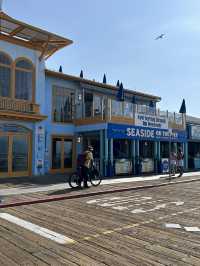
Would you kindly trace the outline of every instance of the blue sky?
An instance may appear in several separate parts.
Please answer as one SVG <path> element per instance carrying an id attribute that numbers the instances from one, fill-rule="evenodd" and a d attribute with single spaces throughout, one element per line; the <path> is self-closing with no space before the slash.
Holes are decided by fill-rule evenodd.
<path id="1" fill-rule="evenodd" d="M 162 110 L 178 111 L 184 97 L 186 101 L 188 113 L 200 117 L 200 110 L 199 106 L 200 92 L 200 0 L 194 0 L 72 0 L 60 0 L 56 1 L 50 0 L 4 0 L 3 8 L 6 13 L 20 20 L 72 39 L 74 44 L 58 52 L 47 61 L 47 68 L 57 70 L 61 64 L 65 73 L 78 75 L 83 68 L 85 78 L 94 79 L 102 82 L 104 72 L 107 76 L 107 82 L 115 85 L 118 79 L 123 82 L 124 87 L 157 95 L 163 97 L 160 106 Z M 154 41 L 155 37 L 163 32 L 167 35 L 163 40 Z"/>

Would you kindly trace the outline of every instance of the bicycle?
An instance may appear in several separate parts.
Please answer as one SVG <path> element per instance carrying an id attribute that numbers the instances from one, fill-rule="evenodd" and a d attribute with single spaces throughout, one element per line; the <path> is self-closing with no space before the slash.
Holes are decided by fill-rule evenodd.
<path id="1" fill-rule="evenodd" d="M 170 181 L 174 179 L 179 178 L 183 176 L 183 170 L 181 170 L 180 166 L 175 165 L 174 168 L 170 168 L 169 177 L 167 179 Z"/>
<path id="2" fill-rule="evenodd" d="M 102 177 L 97 169 L 93 166 L 90 170 L 88 181 L 89 183 L 90 181 L 91 185 L 96 187 L 99 186 L 102 181 Z M 73 173 L 69 178 L 69 182 L 68 182 L 70 187 L 73 188 L 81 188 L 82 179 L 81 174 L 81 167 L 79 167 L 76 173 Z"/>

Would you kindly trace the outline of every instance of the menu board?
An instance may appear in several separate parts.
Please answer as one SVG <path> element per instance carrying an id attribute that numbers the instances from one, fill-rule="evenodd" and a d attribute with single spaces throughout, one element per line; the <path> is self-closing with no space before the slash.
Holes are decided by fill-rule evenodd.
<path id="1" fill-rule="evenodd" d="M 122 174 L 131 174 L 132 172 L 132 161 L 127 159 L 117 159 L 115 162 L 115 172 L 117 175 Z"/>

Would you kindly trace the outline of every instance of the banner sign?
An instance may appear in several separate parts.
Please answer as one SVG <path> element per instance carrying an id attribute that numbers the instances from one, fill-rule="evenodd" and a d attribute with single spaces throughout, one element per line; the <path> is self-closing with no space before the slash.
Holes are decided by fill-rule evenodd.
<path id="1" fill-rule="evenodd" d="M 144 127 L 127 125 L 112 124 L 108 124 L 107 135 L 108 139 L 134 139 L 156 141 L 156 140 L 161 141 L 185 142 L 187 140 L 187 136 L 186 131 L 182 131 L 173 129 L 173 130 L 153 128 Z"/>
<path id="2" fill-rule="evenodd" d="M 29 129 L 19 125 L 13 124 L 0 124 L 0 132 L 9 132 L 24 133 L 29 133 L 30 131 Z"/>
<path id="3" fill-rule="evenodd" d="M 161 163 L 162 173 L 168 173 L 169 171 L 169 159 L 167 158 L 162 158 Z"/>
<path id="4" fill-rule="evenodd" d="M 135 125 L 140 126 L 152 128 L 168 129 L 168 119 L 164 117 L 149 115 L 135 113 Z"/>
<path id="5" fill-rule="evenodd" d="M 36 161 L 37 159 L 37 168 L 39 169 L 43 168 L 44 162 L 44 154 L 45 138 L 45 130 L 43 126 L 39 126 L 37 127 L 36 128 L 37 145 Z"/>
<path id="6" fill-rule="evenodd" d="M 193 139 L 200 140 L 200 126 L 196 125 L 191 125 L 190 128 L 190 138 Z"/>

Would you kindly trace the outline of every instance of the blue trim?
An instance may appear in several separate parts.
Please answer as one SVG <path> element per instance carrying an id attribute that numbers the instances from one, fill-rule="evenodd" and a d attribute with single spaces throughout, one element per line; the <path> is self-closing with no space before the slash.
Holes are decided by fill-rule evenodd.
<path id="1" fill-rule="evenodd" d="M 187 136 L 186 131 L 181 131 L 173 129 L 172 132 L 173 135 L 170 138 L 169 134 L 169 130 L 166 129 L 152 128 L 137 126 L 126 125 L 116 124 L 108 124 L 107 135 L 108 139 L 114 138 L 115 139 L 128 139 L 141 140 L 162 141 L 186 142 L 187 140 Z"/>
<path id="2" fill-rule="evenodd" d="M 95 131 L 106 129 L 107 129 L 107 123 L 103 123 L 99 124 L 87 125 L 78 126 L 75 128 L 75 132 L 79 132 L 80 134 L 80 132 Z"/>

